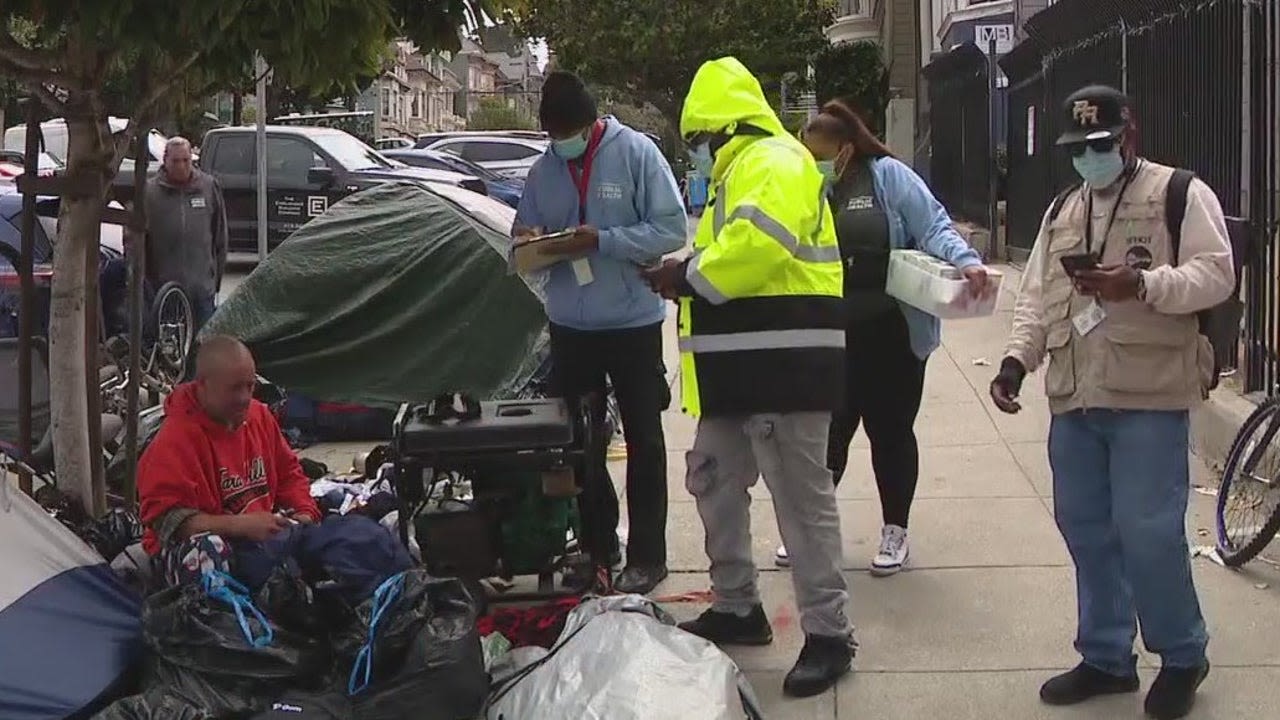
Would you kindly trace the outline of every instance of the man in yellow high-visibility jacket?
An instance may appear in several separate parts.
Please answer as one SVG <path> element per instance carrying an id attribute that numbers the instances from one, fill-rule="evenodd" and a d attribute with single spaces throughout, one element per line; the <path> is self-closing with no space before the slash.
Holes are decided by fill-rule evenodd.
<path id="1" fill-rule="evenodd" d="M 793 580 L 806 641 L 797 663 L 785 679 L 784 690 L 795 697 L 822 693 L 850 670 L 856 645 L 846 612 L 847 586 L 841 571 L 842 545 L 832 476 L 826 462 L 829 420 L 843 394 L 844 364 L 843 272 L 832 217 L 824 196 L 823 178 L 809 152 L 783 128 L 752 74 L 735 58 L 708 61 L 697 73 L 684 105 L 681 128 L 695 166 L 711 179 L 713 197 L 694 238 L 694 255 L 686 261 L 672 260 L 645 272 L 654 288 L 680 303 L 679 337 L 684 411 L 699 417 L 696 440 L 687 457 L 687 483 L 705 527 L 715 601 L 712 608 L 682 628 L 721 644 L 768 644 L 773 631 L 760 603 L 750 540 L 748 491 L 762 474 L 772 496 L 782 538 L 793 558 Z"/>

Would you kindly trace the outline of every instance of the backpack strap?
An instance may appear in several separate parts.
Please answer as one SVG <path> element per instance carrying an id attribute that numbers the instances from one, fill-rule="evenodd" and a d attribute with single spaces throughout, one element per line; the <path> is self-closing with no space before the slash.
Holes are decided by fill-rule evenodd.
<path id="1" fill-rule="evenodd" d="M 1052 201 L 1048 213 L 1048 222 L 1052 222 L 1056 220 L 1059 215 L 1066 200 L 1070 195 L 1082 187 L 1082 182 L 1077 182 L 1059 193 Z"/>
<path id="2" fill-rule="evenodd" d="M 1165 217 L 1166 227 L 1170 237 L 1174 266 L 1180 263 L 1181 228 L 1185 213 L 1188 193 L 1190 184 L 1195 177 L 1194 172 L 1183 169 L 1175 169 L 1168 185 L 1165 203 Z"/>

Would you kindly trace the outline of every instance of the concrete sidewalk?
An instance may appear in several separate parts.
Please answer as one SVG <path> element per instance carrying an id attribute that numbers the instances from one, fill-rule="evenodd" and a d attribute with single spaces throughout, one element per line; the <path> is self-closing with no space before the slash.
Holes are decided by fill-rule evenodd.
<path id="1" fill-rule="evenodd" d="M 772 564 L 779 537 L 764 483 L 755 486 L 753 541 L 767 611 L 777 636 L 772 647 L 729 651 L 752 679 L 771 720 L 876 720 L 1101 719 L 1141 717 L 1142 694 L 1113 697 L 1066 710 L 1041 706 L 1036 691 L 1046 677 L 1074 665 L 1075 590 L 1070 560 L 1053 521 L 1046 443 L 1049 416 L 1041 376 L 1029 378 L 1024 388 L 1024 411 L 1015 418 L 998 413 L 987 399 L 986 388 L 997 367 L 1011 315 L 1017 270 L 1004 267 L 1007 277 L 1001 312 L 988 319 L 947 322 L 943 347 L 929 361 L 924 404 L 916 427 L 921 446 L 921 477 L 912 522 L 912 561 L 907 572 L 881 580 L 865 572 L 878 541 L 881 522 L 866 437 L 856 437 L 847 479 L 839 489 L 847 572 L 851 585 L 851 612 L 861 647 L 853 675 L 824 696 L 798 701 L 781 698 L 780 685 L 802 642 L 789 574 Z M 1210 653 L 1214 666 L 1192 718 L 1219 719 L 1276 717 L 1280 707 L 1280 569 L 1263 559 L 1236 573 L 1199 558 L 1193 562 L 1212 637 Z M 684 452 L 692 445 L 694 422 L 675 411 L 666 418 L 671 494 L 669 529 L 671 577 L 656 593 L 665 595 L 708 589 L 702 527 L 684 483 Z M 1194 492 L 1188 527 L 1191 545 L 1211 544 L 1214 498 Z M 331 468 L 349 462 L 347 447 L 332 454 L 319 447 L 305 454 L 331 460 Z M 679 602 L 666 607 L 681 620 L 697 615 L 706 605 Z M 1193 483 L 1216 488 L 1216 478 L 1195 460 Z M 1144 692 L 1159 660 L 1143 652 Z M 672 323 L 667 367 L 677 369 Z M 615 481 L 624 479 L 623 464 L 613 465 Z"/>

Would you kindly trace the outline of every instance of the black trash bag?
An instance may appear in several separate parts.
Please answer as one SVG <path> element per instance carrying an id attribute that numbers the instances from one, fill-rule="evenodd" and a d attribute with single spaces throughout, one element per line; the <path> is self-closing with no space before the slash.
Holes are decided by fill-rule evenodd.
<path id="1" fill-rule="evenodd" d="M 351 702 L 345 695 L 335 692 L 313 694 L 300 692 L 290 692 L 272 702 L 269 708 L 251 718 L 251 720 L 351 720 L 353 711 Z"/>
<path id="2" fill-rule="evenodd" d="M 163 690 L 154 690 L 145 694 L 127 697 L 117 701 L 94 716 L 91 720 L 216 720 L 215 716 L 201 710 L 190 703 Z"/>
<path id="3" fill-rule="evenodd" d="M 473 599 L 461 580 L 433 578 L 423 569 L 412 569 L 390 579 L 368 600 L 355 609 L 358 620 L 337 633 L 333 639 L 336 662 L 336 688 L 350 697 L 355 720 L 469 720 L 480 714 L 490 686 L 476 625 L 477 613 Z"/>
<path id="4" fill-rule="evenodd" d="M 268 579 L 256 593 L 254 599 L 256 605 L 266 616 L 286 630 L 310 637 L 322 637 L 326 630 L 325 620 L 312 592 L 295 563 L 280 563 L 272 572 Z"/>
<path id="5" fill-rule="evenodd" d="M 257 712 L 269 706 L 271 700 L 290 688 L 311 686 L 331 661 L 322 643 L 282 628 L 268 620 L 264 626 L 251 612 L 244 612 L 244 625 L 231 605 L 210 597 L 203 587 L 190 585 L 161 591 L 147 599 L 143 609 L 144 639 L 156 658 L 150 686 L 189 703 L 195 709 L 217 718 Z M 246 627 L 260 639 L 270 633 L 270 643 L 257 647 L 246 638 Z"/>

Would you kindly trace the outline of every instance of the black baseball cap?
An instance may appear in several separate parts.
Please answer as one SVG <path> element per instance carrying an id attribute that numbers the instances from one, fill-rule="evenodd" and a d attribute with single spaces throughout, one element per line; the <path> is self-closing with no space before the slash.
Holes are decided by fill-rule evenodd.
<path id="1" fill-rule="evenodd" d="M 1066 129 L 1057 141 L 1056 145 L 1069 145 L 1098 140 L 1118 138 L 1129 122 L 1130 99 L 1123 93 L 1106 85 L 1089 85 L 1071 94 L 1064 103 L 1065 125 Z"/>

